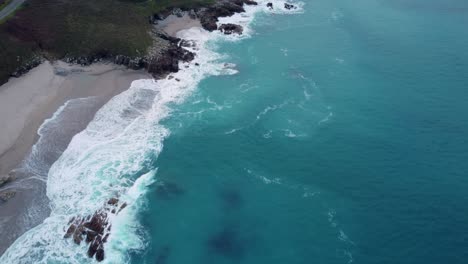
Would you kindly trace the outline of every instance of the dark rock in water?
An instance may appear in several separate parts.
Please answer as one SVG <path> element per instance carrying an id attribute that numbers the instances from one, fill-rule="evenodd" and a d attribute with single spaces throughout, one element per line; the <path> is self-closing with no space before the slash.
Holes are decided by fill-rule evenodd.
<path id="1" fill-rule="evenodd" d="M 179 42 L 179 46 L 184 47 L 195 47 L 196 45 L 194 41 L 188 40 L 182 40 Z"/>
<path id="2" fill-rule="evenodd" d="M 166 73 L 177 72 L 179 69 L 179 61 L 189 62 L 194 59 L 195 55 L 191 52 L 181 47 L 176 44 L 172 44 L 165 52 L 160 55 L 153 58 L 151 60 L 147 65 L 148 71 L 156 75 L 161 75 Z"/>
<path id="3" fill-rule="evenodd" d="M 258 5 L 258 3 L 252 0 L 233 0 L 231 1 L 237 5 L 241 6 L 245 4 L 246 5 Z"/>
<path id="4" fill-rule="evenodd" d="M 172 37 L 161 31 L 155 29 L 152 33 L 159 43 L 155 46 L 154 50 L 150 51 L 149 54 L 143 57 L 131 57 L 120 55 L 114 56 L 114 63 L 120 65 L 124 65 L 132 69 L 145 69 L 156 77 L 162 77 L 169 73 L 171 73 L 179 71 L 179 61 L 187 62 L 193 60 L 195 56 L 193 53 L 183 48 L 186 45 L 194 44 L 189 41 L 185 41 L 178 38 Z"/>
<path id="5" fill-rule="evenodd" d="M 0 192 L 0 201 L 5 202 L 6 202 L 11 199 L 16 195 L 16 192 L 14 191 L 8 190 L 6 191 Z"/>
<path id="6" fill-rule="evenodd" d="M 165 182 L 166 183 L 161 184 L 156 187 L 156 194 L 157 198 L 165 200 L 167 200 L 175 198 L 185 193 L 185 190 L 180 187 L 176 184 L 175 183 Z M 175 79 L 179 81 L 181 80 Z"/>
<path id="7" fill-rule="evenodd" d="M 112 199 L 108 200 L 107 204 L 111 205 L 115 205 L 114 206 L 118 204 L 119 200 L 116 198 L 110 198 Z"/>
<path id="8" fill-rule="evenodd" d="M 239 34 L 240 36 L 243 32 L 243 30 L 242 26 L 230 23 L 226 24 L 222 24 L 219 28 L 220 31 L 227 35 L 229 35 L 235 33 Z"/>
<path id="9" fill-rule="evenodd" d="M 244 0 L 244 3 L 247 5 L 257 5 L 259 4 L 255 1 L 251 0 Z"/>
<path id="10" fill-rule="evenodd" d="M 213 31 L 217 29 L 217 24 L 215 23 L 219 20 L 214 16 L 202 16 L 200 20 L 201 24 L 202 24 L 203 28 L 209 31 Z"/>
<path id="11" fill-rule="evenodd" d="M 273 9 L 273 3 L 269 2 L 268 4 L 267 2 L 267 7 L 271 9 Z"/>
<path id="12" fill-rule="evenodd" d="M 222 231 L 216 234 L 210 239 L 208 243 L 211 249 L 216 253 L 232 259 L 239 259 L 243 257 L 244 253 L 244 248 L 243 244 L 238 235 L 232 228 L 224 228 Z"/>
<path id="13" fill-rule="evenodd" d="M 195 66 L 200 66 L 200 64 L 199 63 L 195 63 Z"/>
<path id="14" fill-rule="evenodd" d="M 103 261 L 105 256 L 104 253 L 104 249 L 101 247 L 97 249 L 96 254 L 96 260 L 99 262 Z"/>
<path id="15" fill-rule="evenodd" d="M 79 245 L 83 240 L 89 245 L 87 255 L 91 258 L 95 257 L 97 261 L 103 261 L 105 254 L 104 249 L 104 245 L 107 241 L 111 230 L 111 226 L 109 222 L 109 214 L 117 214 L 126 207 L 126 203 L 122 203 L 116 198 L 112 198 L 107 201 L 103 208 L 97 211 L 93 214 L 85 217 L 74 217 L 68 222 L 69 226 L 65 233 L 64 238 L 72 238 L 75 243 Z"/>
<path id="16" fill-rule="evenodd" d="M 158 254 L 156 258 L 155 264 L 166 264 L 170 253 L 170 248 L 168 246 L 164 246 Z"/>
<path id="17" fill-rule="evenodd" d="M 243 4 L 254 4 L 253 1 L 243 0 L 235 0 L 231 1 L 227 0 L 220 0 L 215 4 L 211 7 L 201 11 L 198 15 L 200 17 L 200 21 L 203 27 L 204 28 L 209 31 L 213 31 L 217 29 L 217 23 L 219 17 L 228 17 L 233 15 L 236 13 L 241 13 L 246 11 L 243 7 Z"/>
<path id="18" fill-rule="evenodd" d="M 290 9 L 295 9 L 297 8 L 293 5 L 288 3 L 285 3 L 284 6 L 285 9 L 292 10 Z"/>
<path id="19" fill-rule="evenodd" d="M 97 252 L 98 250 L 102 249 L 102 242 L 103 244 L 101 237 L 99 236 L 100 237 L 96 237 L 91 243 L 88 249 L 87 253 L 88 257 L 93 258 Z"/>
<path id="20" fill-rule="evenodd" d="M 242 198 L 240 194 L 237 190 L 233 190 L 229 189 L 228 190 L 224 190 L 220 193 L 220 197 L 223 203 L 224 208 L 228 210 L 238 209 L 242 206 L 243 202 Z"/>
<path id="21" fill-rule="evenodd" d="M 158 21 L 162 20 L 161 16 L 158 14 L 154 14 L 148 17 L 150 18 L 148 19 L 150 24 L 157 24 L 158 22 Z"/>

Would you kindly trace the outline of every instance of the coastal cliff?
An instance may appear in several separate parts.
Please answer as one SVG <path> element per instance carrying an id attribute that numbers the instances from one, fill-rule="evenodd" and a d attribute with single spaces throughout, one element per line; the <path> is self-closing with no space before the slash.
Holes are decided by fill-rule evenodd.
<path id="1" fill-rule="evenodd" d="M 2 60 L 0 67 L 0 85 L 8 81 L 9 77 L 19 77 L 38 65 L 45 60 L 63 60 L 70 63 L 86 65 L 101 61 L 113 62 L 120 65 L 124 65 L 132 69 L 145 69 L 155 77 L 159 77 L 171 72 L 178 72 L 178 61 L 190 61 L 194 56 L 178 45 L 180 40 L 154 28 L 157 21 L 171 14 L 180 15 L 185 12 L 194 18 L 198 18 L 205 29 L 211 31 L 216 30 L 218 17 L 225 17 L 244 11 L 243 5 L 256 5 L 256 1 L 248 0 L 181 0 L 163 4 L 152 1 L 128 0 L 80 1 L 30 0 L 12 17 L 0 23 L 0 56 Z M 242 29 L 228 25 L 219 29 L 227 34 L 233 33 L 242 33 Z"/>
<path id="2" fill-rule="evenodd" d="M 60 60 L 86 65 L 99 61 L 108 61 L 129 66 L 129 68 L 146 68 L 155 75 L 176 70 L 172 56 L 176 55 L 176 59 L 184 59 L 174 42 L 155 33 L 150 18 L 156 13 L 167 12 L 175 8 L 190 9 L 207 7 L 213 4 L 215 0 L 187 0 L 167 1 L 163 3 L 153 0 L 148 1 L 134 0 L 107 0 L 93 1 L 89 0 L 75 1 L 39 0 L 28 0 L 8 19 L 0 21 L 0 57 L 2 61 L 0 65 L 0 85 L 8 81 L 9 77 L 19 77 L 45 60 L 53 61 Z"/>

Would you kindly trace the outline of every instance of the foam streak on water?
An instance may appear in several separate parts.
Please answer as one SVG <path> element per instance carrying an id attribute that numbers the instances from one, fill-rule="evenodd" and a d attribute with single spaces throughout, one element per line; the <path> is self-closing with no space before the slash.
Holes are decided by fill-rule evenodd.
<path id="1" fill-rule="evenodd" d="M 85 130 L 75 136 L 63 154 L 53 165 L 48 173 L 47 186 L 47 194 L 51 203 L 51 215 L 40 225 L 26 233 L 15 242 L 0 259 L 0 263 L 85 263 L 94 261 L 86 256 L 86 245 L 77 246 L 71 239 L 63 239 L 68 221 L 75 216 L 87 216 L 100 209 L 107 200 L 113 197 L 117 197 L 129 204 L 115 219 L 111 219 L 112 231 L 105 249 L 107 263 L 126 263 L 130 260 L 127 253 L 144 249 L 145 243 L 143 234 L 137 234 L 138 223 L 135 219 L 138 212 L 144 205 L 144 194 L 147 188 L 155 179 L 156 171 L 152 164 L 163 148 L 163 140 L 171 133 L 159 122 L 170 115 L 172 107 L 181 102 L 194 91 L 200 81 L 207 76 L 237 73 L 232 67 L 221 62 L 224 57 L 213 51 L 217 42 L 225 40 L 231 41 L 241 39 L 237 36 L 225 36 L 218 32 L 210 33 L 198 27 L 178 32 L 179 37 L 194 41 L 197 45 L 192 50 L 197 53 L 195 60 L 189 63 L 180 63 L 180 71 L 163 80 L 138 80 L 133 82 L 128 90 L 115 97 L 99 110 L 92 121 Z M 259 6 L 246 6 L 246 12 L 229 18 L 222 18 L 219 23 L 232 23 L 241 24 L 245 29 L 243 38 L 251 36 L 252 32 L 249 26 L 256 13 L 265 11 L 271 13 L 300 12 L 301 8 L 289 11 L 283 9 L 284 1 L 273 1 L 275 9 L 270 11 L 266 6 L 267 1 L 259 1 Z"/>

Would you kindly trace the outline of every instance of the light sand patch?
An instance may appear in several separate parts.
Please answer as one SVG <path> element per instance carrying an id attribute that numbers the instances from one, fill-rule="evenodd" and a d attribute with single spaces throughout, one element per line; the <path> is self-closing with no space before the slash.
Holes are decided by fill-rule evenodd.
<path id="1" fill-rule="evenodd" d="M 166 32 L 169 36 L 176 37 L 176 33 L 182 30 L 189 29 L 195 27 L 202 27 L 202 26 L 199 20 L 191 18 L 189 15 L 185 14 L 184 16 L 180 17 L 173 15 L 171 15 L 166 18 L 165 19 L 158 22 L 157 27 L 161 28 L 164 32 Z"/>

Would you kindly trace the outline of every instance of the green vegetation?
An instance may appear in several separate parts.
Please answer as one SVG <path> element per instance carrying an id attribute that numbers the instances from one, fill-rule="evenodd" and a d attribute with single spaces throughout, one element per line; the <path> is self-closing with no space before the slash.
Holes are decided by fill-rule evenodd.
<path id="1" fill-rule="evenodd" d="M 172 8 L 193 8 L 209 4 L 216 0 L 79 0 L 29 0 L 11 17 L 0 25 L 0 84 L 5 82 L 11 73 L 35 57 L 40 56 L 50 59 L 60 59 L 68 57 L 104 57 L 120 54 L 132 57 L 144 55 L 153 42 L 149 34 L 151 27 L 148 19 L 150 15 Z"/>

